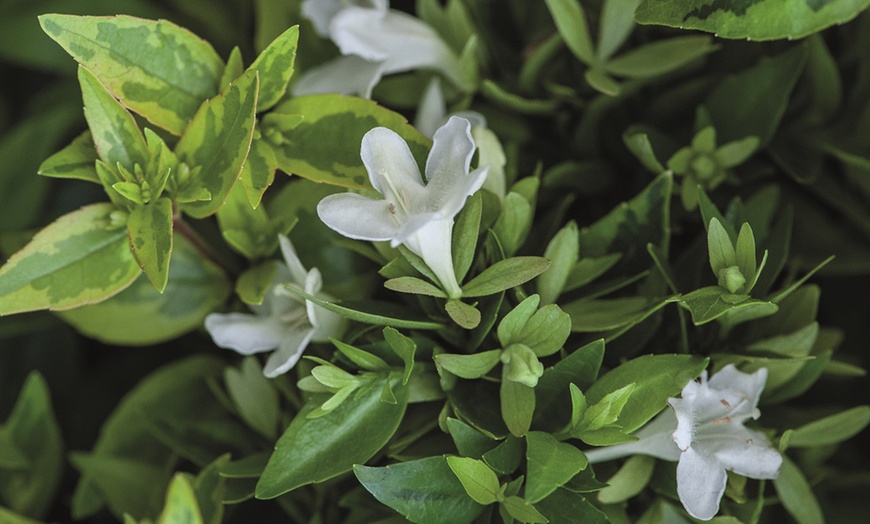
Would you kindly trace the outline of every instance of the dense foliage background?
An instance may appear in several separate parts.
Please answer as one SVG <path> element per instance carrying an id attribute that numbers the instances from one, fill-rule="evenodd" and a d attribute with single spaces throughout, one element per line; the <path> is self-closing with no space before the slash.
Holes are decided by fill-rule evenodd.
<path id="1" fill-rule="evenodd" d="M 786 256 L 765 244 L 782 273 L 767 277 L 765 294 L 784 289 L 833 255 L 837 256 L 809 280 L 820 293 L 816 318 L 829 343 L 824 358 L 835 357 L 816 383 L 763 410 L 762 425 L 784 429 L 868 402 L 870 385 L 861 370 L 870 366 L 866 336 L 870 288 L 870 44 L 869 13 L 802 38 L 755 41 L 723 38 L 656 25 L 639 25 L 628 30 L 616 56 L 666 38 L 693 36 L 692 53 L 678 67 L 656 70 L 655 60 L 588 67 L 565 45 L 544 2 L 459 0 L 477 38 L 479 82 L 472 91 L 446 90 L 451 109 L 479 110 L 505 147 L 507 179 L 514 181 L 537 173 L 541 180 L 534 231 L 517 252 L 542 256 L 549 241 L 571 219 L 583 230 L 656 181 L 654 164 L 680 171 L 671 158 L 712 123 L 718 146 L 756 135 L 760 143 L 749 159 L 727 169 L 727 177 L 707 187 L 712 202 L 723 212 L 735 198 L 756 203 L 761 222 L 773 229 L 794 219 Z M 297 73 L 338 54 L 330 42 L 317 36 L 294 0 L 7 0 L 0 2 L 0 260 L 6 260 L 42 228 L 67 213 L 107 198 L 100 185 L 36 175 L 43 161 L 87 129 L 75 61 L 41 29 L 36 16 L 47 13 L 102 15 L 124 14 L 171 21 L 204 38 L 226 59 L 237 45 L 247 64 L 290 25 L 300 24 Z M 206 366 L 239 365 L 242 357 L 217 347 L 201 327 L 155 344 L 120 345 L 85 335 L 49 311 L 0 317 L 0 421 L 6 420 L 33 371 L 39 371 L 51 396 L 39 409 L 52 408 L 59 435 L 44 427 L 36 432 L 63 444 L 44 478 L 28 485 L 17 512 L 45 521 L 69 521 L 74 514 L 72 499 L 90 451 L 121 398 L 162 366 L 193 356 L 208 355 Z M 796 456 L 829 522 L 860 522 L 870 510 L 870 460 L 866 430 L 847 442 L 803 449 Z M 574 348 L 607 337 L 606 370 L 646 353 L 673 353 L 687 336 L 696 354 L 739 353 L 740 337 L 720 338 L 714 328 L 691 326 L 689 335 L 679 333 L 683 311 L 671 304 L 633 323 L 576 330 L 566 347 Z M 225 522 L 264 522 L 268 519 L 319 522 L 388 518 L 390 512 L 359 491 L 337 502 L 357 481 L 348 475 L 307 492 L 311 496 L 226 505 Z M 717 282 L 708 273 L 704 222 L 696 206 L 685 205 L 679 184 L 693 176 L 688 166 L 674 176 L 675 193 L 669 207 L 670 261 L 683 294 Z M 414 72 L 386 77 L 371 98 L 412 120 L 431 74 Z M 327 236 L 310 221 L 319 192 L 311 189 L 311 202 L 294 204 L 303 218 L 290 235 L 308 268 L 331 255 L 312 246 Z M 202 444 L 196 435 L 162 436 L 166 440 L 190 443 L 189 454 L 175 453 L 166 468 L 196 473 L 213 458 L 214 441 Z M 195 222 L 197 233 L 219 248 L 223 265 L 240 272 L 250 261 L 227 246 L 214 219 Z M 93 521 L 114 521 L 125 511 L 153 519 L 162 506 L 165 485 L 155 480 L 157 499 L 148 507 L 116 507 L 74 515 Z M 359 257 L 344 260 L 353 277 L 346 287 L 382 291 L 374 267 Z M 297 407 L 296 370 L 276 381 L 284 408 L 281 430 Z M 626 245 L 625 275 L 654 271 L 643 242 Z M 582 2 L 593 33 L 603 18 L 601 1 Z M 292 180 L 280 171 L 264 200 L 270 204 Z M 259 435 L 243 453 L 270 450 L 276 440 Z M 648 490 L 627 512 L 636 519 L 656 494 Z M 3 486 L 0 470 L 0 506 L 12 507 L 14 488 Z M 151 482 L 145 475 L 111 480 L 131 488 Z M 228 289 L 200 314 L 224 308 Z M 416 14 L 414 2 L 394 1 L 392 7 Z M 343 298 L 357 298 L 339 283 L 329 290 Z M 767 522 L 787 517 L 783 508 L 771 508 Z M 439 441 L 431 447 L 446 454 L 450 446 Z M 444 21 L 438 29 L 466 30 Z M 633 290 L 634 283 L 624 280 L 615 286 Z M 440 407 L 417 415 L 437 417 Z M 119 324 L 118 331 L 143 329 Z M 317 354 L 328 359 L 331 352 L 322 348 Z"/>

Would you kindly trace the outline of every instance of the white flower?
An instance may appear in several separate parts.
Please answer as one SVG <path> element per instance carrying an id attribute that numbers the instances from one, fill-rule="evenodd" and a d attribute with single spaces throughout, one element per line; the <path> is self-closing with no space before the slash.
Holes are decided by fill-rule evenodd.
<path id="1" fill-rule="evenodd" d="M 729 364 L 708 380 L 706 371 L 702 374 L 700 382 L 690 381 L 682 391 L 681 398 L 668 399 L 676 419 L 671 412 L 664 412 L 637 433 L 638 441 L 588 451 L 586 455 L 592 463 L 634 454 L 645 454 L 672 461 L 677 460 L 677 491 L 684 508 L 695 518 L 708 521 L 717 514 L 727 481 L 726 469 L 755 480 L 777 478 L 783 458 L 771 445 L 764 434 L 744 427 L 746 419 L 757 419 L 760 415 L 757 405 L 767 377 L 767 368 L 762 368 L 751 374 L 742 373 Z"/>
<path id="2" fill-rule="evenodd" d="M 465 85 L 460 75 L 459 58 L 430 26 L 409 14 L 389 8 L 386 0 L 359 1 L 354 2 L 335 0 L 306 0 L 302 6 L 302 13 L 312 21 L 318 33 L 330 37 L 344 56 L 305 73 L 294 87 L 294 95 L 325 93 L 358 94 L 367 97 L 383 75 L 419 69 L 437 70 L 459 86 Z"/>
<path id="3" fill-rule="evenodd" d="M 287 291 L 282 284 L 289 283 L 302 287 L 308 294 L 319 295 L 322 283 L 321 275 L 315 267 L 306 272 L 287 236 L 279 236 L 280 246 L 286 265 L 278 262 L 278 269 L 267 291 L 262 304 L 250 306 L 255 314 L 233 313 L 226 314 L 214 313 L 208 315 L 205 320 L 205 327 L 219 347 L 230 349 L 246 355 L 277 349 L 268 359 L 264 369 L 264 375 L 273 378 L 288 371 L 296 364 L 309 342 L 314 341 L 321 342 L 328 341 L 330 336 L 338 336 L 343 328 L 343 318 Z"/>
<path id="4" fill-rule="evenodd" d="M 406 143 L 398 134 L 384 127 L 373 128 L 362 138 L 361 155 L 372 185 L 384 198 L 376 200 L 352 193 L 335 194 L 325 197 L 317 206 L 318 215 L 326 225 L 349 238 L 373 241 L 391 241 L 392 246 L 403 244 L 411 251 L 421 257 L 437 277 L 450 298 L 461 297 L 461 290 L 455 276 L 451 254 L 453 219 L 463 206 L 467 198 L 480 188 L 486 177 L 488 167 L 477 169 L 469 173 L 470 163 L 475 147 L 468 120 L 453 117 L 435 133 L 433 145 L 427 160 L 425 185 L 415 161 Z"/>

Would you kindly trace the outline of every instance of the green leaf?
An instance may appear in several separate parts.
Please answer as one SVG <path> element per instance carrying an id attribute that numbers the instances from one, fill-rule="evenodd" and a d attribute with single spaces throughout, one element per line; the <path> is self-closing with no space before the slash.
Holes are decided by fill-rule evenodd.
<path id="1" fill-rule="evenodd" d="M 271 186 L 274 181 L 276 170 L 278 166 L 273 147 L 262 138 L 256 138 L 256 132 L 255 137 L 252 141 L 249 153 L 240 175 L 240 182 L 249 203 L 253 208 L 257 208 L 260 204 L 265 191 Z"/>
<path id="2" fill-rule="evenodd" d="M 389 370 L 390 366 L 381 358 L 373 354 L 337 340 L 331 337 L 330 340 L 342 354 L 363 370 L 374 371 L 382 371 Z"/>
<path id="3" fill-rule="evenodd" d="M 635 18 L 640 24 L 655 24 L 684 29 L 697 29 L 712 33 L 721 38 L 744 39 L 751 40 L 798 39 L 831 26 L 849 21 L 869 5 L 867 0 L 830 0 L 823 2 L 814 2 L 806 0 L 754 0 L 750 2 L 724 1 L 703 5 L 687 0 L 672 1 L 660 0 L 646 0 L 636 9 Z"/>
<path id="4" fill-rule="evenodd" d="M 500 241 L 504 251 L 507 256 L 513 255 L 523 244 L 530 230 L 534 213 L 534 208 L 531 202 L 523 196 L 515 192 L 509 192 L 504 199 L 501 213 L 492 229 Z"/>
<path id="5" fill-rule="evenodd" d="M 285 133 L 285 140 L 274 148 L 280 169 L 315 181 L 359 189 L 370 187 L 367 173 L 360 158 L 360 145 L 363 135 L 374 127 L 384 126 L 398 133 L 408 144 L 419 165 L 423 165 L 428 154 L 431 142 L 408 123 L 403 116 L 386 109 L 369 100 L 332 94 L 295 97 L 282 103 L 263 119 L 264 128 L 274 124 L 274 119 L 287 115 L 302 115 L 304 119 L 289 132 Z"/>
<path id="6" fill-rule="evenodd" d="M 481 505 L 488 505 L 498 501 L 500 486 L 497 475 L 482 461 L 465 457 L 447 456 L 446 461 L 450 469 L 459 480 L 470 498 Z"/>
<path id="7" fill-rule="evenodd" d="M 727 232 L 718 219 L 712 218 L 709 223 L 707 234 L 708 236 L 707 240 L 710 264 L 714 275 L 718 275 L 720 271 L 728 267 L 737 266 L 737 258 L 735 252 L 734 246 Z"/>
<path id="8" fill-rule="evenodd" d="M 256 71 L 249 71 L 217 96 L 204 103 L 196 113 L 180 139 L 176 149 L 179 160 L 194 168 L 200 168 L 198 178 L 190 182 L 208 191 L 211 196 L 211 201 L 185 203 L 181 209 L 195 218 L 201 218 L 213 214 L 223 205 L 238 177 L 250 149 L 256 118 L 258 83 Z"/>
<path id="9" fill-rule="evenodd" d="M 351 397 L 327 414 L 317 418 L 308 418 L 304 415 L 319 403 L 317 398 L 312 399 L 300 415 L 296 416 L 280 439 L 257 485 L 256 496 L 261 499 L 270 499 L 307 484 L 324 481 L 350 470 L 354 464 L 362 464 L 376 454 L 392 437 L 404 415 L 409 391 L 395 379 L 384 377 L 375 380 L 365 392 Z M 391 388 L 396 396 L 396 405 L 381 402 L 381 392 L 387 380 L 391 381 Z"/>
<path id="10" fill-rule="evenodd" d="M 182 334 L 201 327 L 205 316 L 220 307 L 231 293 L 232 288 L 225 272 L 195 248 L 181 235 L 174 240 L 172 260 L 167 285 L 162 294 L 156 291 L 148 279 L 142 275 L 123 291 L 99 303 L 58 312 L 59 316 L 85 334 L 110 344 L 131 345 L 149 345 L 173 339 Z M 124 243 L 129 245 L 129 240 L 125 239 Z"/>
<path id="11" fill-rule="evenodd" d="M 705 103 L 718 135 L 719 143 L 726 143 L 752 136 L 758 137 L 762 146 L 767 144 L 775 133 L 788 105 L 789 97 L 803 69 L 807 54 L 807 45 L 798 45 L 774 57 L 762 58 L 755 66 L 723 79 L 708 96 Z M 778 13 L 776 19 L 789 20 Z M 776 11 L 780 13 L 781 5 L 777 4 Z M 803 3 L 805 0 L 787 0 Z"/>
<path id="12" fill-rule="evenodd" d="M 477 308 L 458 299 L 449 299 L 445 305 L 445 310 L 453 321 L 463 329 L 472 330 L 478 327 L 481 321 L 481 313 Z"/>
<path id="13" fill-rule="evenodd" d="M 527 450 L 526 454 L 527 462 L 527 476 L 525 488 L 525 499 L 529 502 L 534 504 L 545 498 L 555 491 L 578 473 L 587 467 L 588 461 L 582 451 L 570 444 L 557 441 L 550 433 L 532 431 L 526 434 Z"/>
<path id="14" fill-rule="evenodd" d="M 620 94 L 622 87 L 616 80 L 611 77 L 601 68 L 597 66 L 586 70 L 584 77 L 589 85 L 594 89 L 605 95 L 614 97 Z"/>
<path id="15" fill-rule="evenodd" d="M 629 134 L 627 131 L 623 136 L 623 142 L 629 150 L 641 163 L 648 170 L 655 174 L 659 174 L 665 171 L 664 167 L 658 159 L 654 151 L 648 133 L 637 133 Z"/>
<path id="16" fill-rule="evenodd" d="M 202 515 L 203 522 L 209 524 L 222 524 L 224 511 L 223 500 L 227 490 L 227 480 L 221 475 L 221 471 L 229 462 L 230 454 L 228 453 L 217 458 L 199 473 L 194 480 L 193 486 L 199 508 Z"/>
<path id="17" fill-rule="evenodd" d="M 164 508 L 157 520 L 156 524 L 200 524 L 204 522 L 198 505 L 196 496 L 189 475 L 184 473 L 177 473 L 170 483 L 166 495 Z"/>
<path id="18" fill-rule="evenodd" d="M 531 295 L 525 299 L 506 315 L 499 324 L 497 331 L 498 338 L 503 347 L 506 347 L 513 343 L 518 343 L 523 342 L 521 334 L 527 323 L 535 313 L 540 302 L 540 295 Z"/>
<path id="19" fill-rule="evenodd" d="M 384 287 L 391 290 L 403 293 L 431 296 L 441 298 L 446 298 L 446 294 L 441 289 L 430 283 L 419 278 L 410 276 L 404 276 L 390 279 L 384 282 Z"/>
<path id="20" fill-rule="evenodd" d="M 232 367 L 227 367 L 224 372 L 224 381 L 229 395 L 240 417 L 252 428 L 271 441 L 276 439 L 278 427 L 280 420 L 280 409 L 277 391 L 265 376 L 256 358 L 248 356 L 243 360 L 239 369 Z"/>
<path id="21" fill-rule="evenodd" d="M 650 306 L 650 302 L 644 297 L 629 297 L 610 299 L 586 300 L 582 299 L 564 306 L 564 310 L 569 316 L 571 320 L 571 331 L 576 332 L 598 332 L 616 329 L 629 324 L 643 316 Z"/>
<path id="22" fill-rule="evenodd" d="M 545 369 L 535 389 L 537 408 L 536 406 L 535 425 L 546 424 L 553 431 L 564 428 L 569 422 L 568 412 L 565 408 L 571 401 L 569 389 L 572 383 L 584 391 L 589 388 L 596 379 L 604 354 L 604 340 L 598 339 L 576 350 L 560 361 L 553 367 Z"/>
<path id="23" fill-rule="evenodd" d="M 230 191 L 224 204 L 217 212 L 218 223 L 224 238 L 233 249 L 249 259 L 256 259 L 270 256 L 278 247 L 278 235 L 285 232 L 276 230 L 275 224 L 271 223 L 264 205 L 253 209 L 241 184 L 236 184 Z"/>
<path id="24" fill-rule="evenodd" d="M 508 366 L 503 366 L 503 372 L 500 391 L 500 401 L 502 417 L 509 431 L 516 437 L 521 437 L 528 432 L 534 415 L 536 399 L 534 389 L 523 384 L 510 380 L 506 377 Z"/>
<path id="25" fill-rule="evenodd" d="M 392 327 L 385 327 L 383 331 L 384 338 L 389 345 L 393 352 L 401 358 L 405 367 L 402 379 L 402 385 L 407 384 L 413 371 L 415 361 L 414 359 L 417 349 L 416 343 L 410 338 L 402 334 Z"/>
<path id="26" fill-rule="evenodd" d="M 578 0 L 546 0 L 547 6 L 559 32 L 566 44 L 574 55 L 582 62 L 586 64 L 591 64 L 595 62 L 595 55 L 592 41 L 582 6 Z"/>
<path id="27" fill-rule="evenodd" d="M 776 313 L 778 306 L 774 303 L 748 298 L 737 303 L 729 301 L 722 297 L 732 297 L 725 290 L 717 286 L 710 286 L 689 293 L 681 297 L 680 302 L 691 312 L 693 323 L 697 325 L 702 325 L 716 319 L 723 317 L 723 315 L 735 313 L 745 318 L 734 316 L 734 320 L 746 320 L 764 317 Z"/>
<path id="28" fill-rule="evenodd" d="M 571 291 L 590 283 L 602 275 L 620 261 L 622 257 L 622 253 L 615 253 L 595 258 L 587 257 L 579 260 L 569 275 L 564 288 L 563 292 Z"/>
<path id="29" fill-rule="evenodd" d="M 280 263 L 276 260 L 268 260 L 244 271 L 239 277 L 235 285 L 235 292 L 244 303 L 251 305 L 258 305 L 262 303 L 277 273 Z"/>
<path id="30" fill-rule="evenodd" d="M 266 49 L 265 48 L 247 70 L 258 70 L 260 82 L 258 104 L 258 112 L 263 112 L 275 106 L 285 94 L 287 86 L 293 74 L 299 31 L 298 25 L 294 25 L 282 33 Z"/>
<path id="31" fill-rule="evenodd" d="M 26 247 L 12 256 L 0 270 L 0 315 L 42 309 L 66 309 L 104 300 L 129 286 L 141 272 L 130 249 L 126 231 L 123 227 L 113 226 L 112 215 L 117 209 L 108 203 L 87 206 L 63 216 L 39 232 Z"/>
<path id="32" fill-rule="evenodd" d="M 40 524 L 39 521 L 33 520 L 13 512 L 1 506 L 0 507 L 0 521 L 1 521 L 7 524 Z"/>
<path id="33" fill-rule="evenodd" d="M 558 232 L 548 244 L 543 257 L 551 261 L 550 267 L 536 279 L 537 287 L 543 304 L 553 304 L 564 290 L 570 274 L 572 273 L 579 258 L 579 233 L 575 221 L 571 221 Z"/>
<path id="34" fill-rule="evenodd" d="M 707 365 L 708 359 L 693 355 L 664 355 L 646 355 L 635 358 L 619 366 L 598 379 L 585 393 L 590 405 L 598 403 L 608 394 L 633 383 L 635 386 L 619 417 L 619 423 L 625 433 L 633 433 L 665 407 L 669 397 L 676 397 L 686 384 L 700 375 Z"/>
<path id="35" fill-rule="evenodd" d="M 641 455 L 635 455 L 627 459 L 620 469 L 607 481 L 608 486 L 598 492 L 598 499 L 603 504 L 614 504 L 623 502 L 637 495 L 644 489 L 651 479 L 655 465 L 655 461 L 652 457 Z"/>
<path id="36" fill-rule="evenodd" d="M 234 46 L 227 60 L 226 65 L 221 75 L 218 85 L 220 89 L 224 88 L 245 72 L 244 61 L 241 51 L 238 46 Z"/>
<path id="37" fill-rule="evenodd" d="M 180 135 L 203 102 L 217 94 L 219 78 L 225 66 L 211 45 L 188 31 L 165 20 L 155 21 L 126 16 L 100 17 L 50 14 L 40 16 L 39 21 L 44 31 L 79 62 L 86 67 L 127 107 L 143 116 L 151 122 L 175 134 Z"/>
<path id="38" fill-rule="evenodd" d="M 510 516 L 523 523 L 534 524 L 545 524 L 549 522 L 547 518 L 537 511 L 533 505 L 521 498 L 516 496 L 509 496 L 501 503 Z"/>
<path id="39" fill-rule="evenodd" d="M 38 173 L 43 176 L 55 178 L 66 178 L 83 180 L 100 184 L 94 165 L 98 157 L 95 149 L 95 145 L 89 131 L 85 131 L 60 151 L 52 155 L 39 166 Z"/>
<path id="40" fill-rule="evenodd" d="M 607 62 L 610 58 L 625 42 L 636 25 L 634 21 L 634 12 L 641 0 L 611 0 L 603 2 L 601 9 L 601 18 L 599 24 L 597 58 L 602 62 Z"/>
<path id="41" fill-rule="evenodd" d="M 525 324 L 517 340 L 526 345 L 539 357 L 549 356 L 561 349 L 570 335 L 571 331 L 571 317 L 555 304 L 549 304 L 538 310 Z"/>
<path id="42" fill-rule="evenodd" d="M 606 71 L 617 76 L 629 78 L 641 78 L 658 76 L 688 64 L 716 49 L 710 37 L 704 36 L 685 36 L 655 41 L 636 48 L 607 62 L 603 67 Z"/>
<path id="43" fill-rule="evenodd" d="M 137 163 L 143 170 L 149 157 L 149 151 L 143 136 L 131 114 L 113 97 L 93 74 L 86 67 L 78 66 L 78 77 L 81 88 L 84 105 L 84 112 L 99 158 L 111 166 L 118 164 L 132 172 Z"/>
<path id="44" fill-rule="evenodd" d="M 39 372 L 31 372 L 25 382 L 8 419 L 0 428 L 0 433 L 9 439 L 26 462 L 21 469 L 10 469 L 0 468 L 0 495 L 12 511 L 35 518 L 43 518 L 51 507 L 64 470 L 63 444 L 59 428 L 53 412 L 48 386 Z"/>
<path id="45" fill-rule="evenodd" d="M 537 509 L 552 522 L 567 524 L 607 524 L 611 522 L 605 514 L 582 496 L 567 489 L 558 489 L 549 496 L 536 504 Z"/>
<path id="46" fill-rule="evenodd" d="M 844 441 L 861 432 L 870 422 L 870 406 L 865 405 L 846 410 L 804 425 L 794 430 L 789 443 L 789 447 L 803 447 L 826 446 Z"/>
<path id="47" fill-rule="evenodd" d="M 588 406 L 579 422 L 579 427 L 571 429 L 573 432 L 594 431 L 613 424 L 619 419 L 620 415 L 631 396 L 634 391 L 635 384 L 631 383 L 607 394 L 599 401 Z"/>
<path id="48" fill-rule="evenodd" d="M 464 487 L 448 465 L 447 459 L 441 455 L 422 459 L 380 467 L 354 466 L 354 473 L 361 484 L 379 501 L 395 510 L 412 522 L 431 524 L 452 524 L 462 522 L 471 522 L 482 510 L 481 506 L 469 498 Z"/>
<path id="49" fill-rule="evenodd" d="M 168 281 L 170 260 L 173 244 L 173 229 L 172 202 L 167 198 L 161 198 L 148 204 L 133 208 L 129 216 L 127 226 L 132 250 L 140 266 L 157 291 L 162 293 L 166 287 Z"/>
<path id="50" fill-rule="evenodd" d="M 782 504 L 798 524 L 811 524 L 824 522 L 824 516 L 817 500 L 807 480 L 801 471 L 788 457 L 783 455 L 782 466 L 778 477 L 773 480 L 773 484 Z"/>
<path id="51" fill-rule="evenodd" d="M 506 259 L 496 262 L 463 286 L 462 291 L 462 297 L 476 297 L 492 295 L 522 284 L 543 273 L 551 264 L 546 258 L 530 256 L 523 256 Z"/>
<path id="52" fill-rule="evenodd" d="M 509 475 L 515 472 L 520 466 L 523 456 L 522 447 L 522 439 L 509 435 L 500 444 L 483 455 L 483 459 L 486 464 L 495 471 L 500 474 Z"/>
<path id="53" fill-rule="evenodd" d="M 128 514 L 136 518 L 143 518 L 154 515 L 160 510 L 159 503 L 169 480 L 169 475 L 154 464 L 134 459 L 120 458 L 109 455 L 91 455 L 76 452 L 70 454 L 70 461 L 77 470 L 92 483 L 87 484 L 89 490 L 94 490 L 87 495 L 96 498 L 94 503 L 99 505 L 88 509 L 99 510 L 105 502 L 116 515 Z M 77 496 L 84 492 L 78 491 Z M 80 515 L 82 510 L 78 509 Z M 80 489 L 83 484 L 79 484 Z"/>
<path id="54" fill-rule="evenodd" d="M 392 303 L 367 301 L 359 303 L 346 302 L 341 305 L 323 300 L 291 285 L 284 285 L 286 289 L 328 310 L 352 320 L 364 323 L 406 329 L 416 329 L 433 330 L 442 328 L 442 324 L 421 319 L 409 318 L 405 310 Z"/>
<path id="55" fill-rule="evenodd" d="M 481 459 L 483 455 L 492 450 L 497 445 L 496 441 L 466 423 L 454 418 L 448 417 L 446 420 L 446 425 L 455 445 L 461 456 Z"/>
<path id="56" fill-rule="evenodd" d="M 466 379 L 477 379 L 482 377 L 488 373 L 500 362 L 501 349 L 487 351 L 468 355 L 443 353 L 434 356 L 434 360 L 439 366 L 453 374 Z"/>
<path id="57" fill-rule="evenodd" d="M 736 263 L 742 274 L 747 278 L 746 291 L 748 293 L 754 285 L 756 278 L 756 273 L 758 268 L 756 260 L 756 244 L 752 229 L 749 223 L 744 223 L 741 227 L 736 244 Z"/>
<path id="58" fill-rule="evenodd" d="M 470 269 L 475 256 L 483 207 L 482 200 L 482 193 L 477 192 L 466 200 L 465 204 L 456 218 L 452 242 L 452 253 L 454 270 L 458 282 L 462 282 Z"/>

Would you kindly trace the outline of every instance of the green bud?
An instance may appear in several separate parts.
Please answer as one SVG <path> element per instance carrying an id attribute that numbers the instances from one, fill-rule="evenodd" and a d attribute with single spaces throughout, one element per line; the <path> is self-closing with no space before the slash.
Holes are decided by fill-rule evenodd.
<path id="1" fill-rule="evenodd" d="M 500 358 L 503 363 L 508 368 L 505 377 L 509 380 L 522 384 L 533 389 L 537 384 L 539 379 L 543 375 L 544 368 L 532 350 L 527 346 L 523 344 L 512 344 L 503 351 Z"/>
<path id="2" fill-rule="evenodd" d="M 730 266 L 720 270 L 718 274 L 718 282 L 719 286 L 727 289 L 730 293 L 735 294 L 745 285 L 746 279 L 740 270 L 738 266 Z"/>
<path id="3" fill-rule="evenodd" d="M 701 154 L 696 154 L 691 161 L 691 170 L 699 181 L 704 181 L 712 179 L 718 170 L 718 163 L 712 155 L 703 153 Z"/>
<path id="4" fill-rule="evenodd" d="M 120 210 L 114 210 L 109 215 L 109 229 L 118 229 L 126 227 L 129 215 L 128 211 Z"/>

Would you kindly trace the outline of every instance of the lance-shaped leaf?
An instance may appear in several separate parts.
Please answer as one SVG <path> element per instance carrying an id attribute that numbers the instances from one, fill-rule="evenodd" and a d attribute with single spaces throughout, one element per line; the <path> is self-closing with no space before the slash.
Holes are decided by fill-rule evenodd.
<path id="1" fill-rule="evenodd" d="M 276 107 L 274 113 L 264 117 L 263 124 L 286 134 L 280 146 L 275 148 L 278 165 L 284 172 L 297 174 L 315 181 L 359 189 L 370 187 L 369 178 L 360 158 L 360 146 L 363 135 L 375 127 L 382 126 L 395 131 L 408 145 L 418 165 L 424 165 L 432 143 L 408 123 L 403 116 L 380 106 L 369 100 L 332 94 L 297 97 L 282 103 Z M 303 121 L 296 119 L 289 123 L 291 130 L 283 129 L 282 123 L 276 120 L 285 115 L 303 115 Z"/>
<path id="2" fill-rule="evenodd" d="M 84 112 L 99 158 L 112 167 L 119 164 L 132 173 L 136 164 L 144 168 L 149 157 L 149 151 L 143 136 L 131 114 L 113 97 L 93 74 L 83 66 L 79 66 L 78 75 L 84 106 Z"/>
<path id="3" fill-rule="evenodd" d="M 170 256 L 172 251 L 173 235 L 172 202 L 167 198 L 161 198 L 151 203 L 136 207 L 130 212 L 127 227 L 133 252 L 140 266 L 148 277 L 155 289 L 162 293 L 166 286 L 168 280 Z"/>
<path id="4" fill-rule="evenodd" d="M 188 31 L 165 20 L 155 21 L 125 16 L 103 17 L 51 14 L 38 17 L 45 32 L 98 78 L 114 96 L 120 99 L 125 106 L 140 114 L 153 123 L 175 134 L 181 134 L 202 103 L 219 92 L 218 81 L 224 68 L 223 62 L 210 44 Z"/>
<path id="5" fill-rule="evenodd" d="M 559 487 L 563 485 L 587 466 L 588 461 L 583 453 L 571 444 L 557 441 L 551 434 L 543 432 L 533 431 L 526 434 L 527 448 L 526 454 L 527 460 L 527 480 L 525 490 L 525 499 L 531 503 L 536 503 L 548 496 Z"/>
<path id="6" fill-rule="evenodd" d="M 508 259 L 497 262 L 485 270 L 463 286 L 462 293 L 463 297 L 476 297 L 492 295 L 522 284 L 534 278 L 542 273 L 550 266 L 550 262 L 542 257 L 522 256 Z"/>
<path id="7" fill-rule="evenodd" d="M 85 131 L 60 151 L 52 155 L 41 164 L 38 171 L 39 175 L 55 178 L 67 178 L 76 179 L 99 183 L 99 179 L 95 167 L 95 162 L 98 158 L 93 140 L 89 131 Z"/>
<path id="8" fill-rule="evenodd" d="M 216 97 L 203 104 L 179 141 L 176 150 L 179 159 L 193 168 L 199 168 L 198 180 L 190 181 L 211 193 L 211 200 L 183 204 L 182 210 L 196 218 L 202 218 L 216 212 L 225 202 L 230 190 L 237 180 L 250 148 L 253 135 L 257 102 L 258 83 L 256 71 L 248 71 Z"/>
<path id="9" fill-rule="evenodd" d="M 240 180 L 248 201 L 253 208 L 258 207 L 266 190 L 272 185 L 278 165 L 273 147 L 261 139 L 254 139 L 246 162 L 241 173 Z"/>
<path id="10" fill-rule="evenodd" d="M 65 309 L 102 301 L 129 286 L 141 272 L 130 249 L 126 229 L 113 224 L 112 214 L 118 210 L 107 202 L 88 206 L 63 216 L 38 233 L 28 245 L 12 256 L 0 270 L 0 314 L 6 314 L 44 309 Z"/>
<path id="11" fill-rule="evenodd" d="M 867 0 L 753 0 L 747 1 L 723 0 L 701 3 L 690 0 L 647 0 L 636 10 L 635 19 L 642 24 L 654 24 L 687 29 L 697 29 L 715 34 L 719 37 L 726 38 L 760 40 L 787 39 L 798 39 L 836 24 L 841 24 L 852 19 L 870 4 Z"/>
<path id="12" fill-rule="evenodd" d="M 286 30 L 280 35 L 262 52 L 247 70 L 258 70 L 260 81 L 259 106 L 258 110 L 261 112 L 272 108 L 284 96 L 288 84 L 293 75 L 299 30 L 297 24 Z"/>

